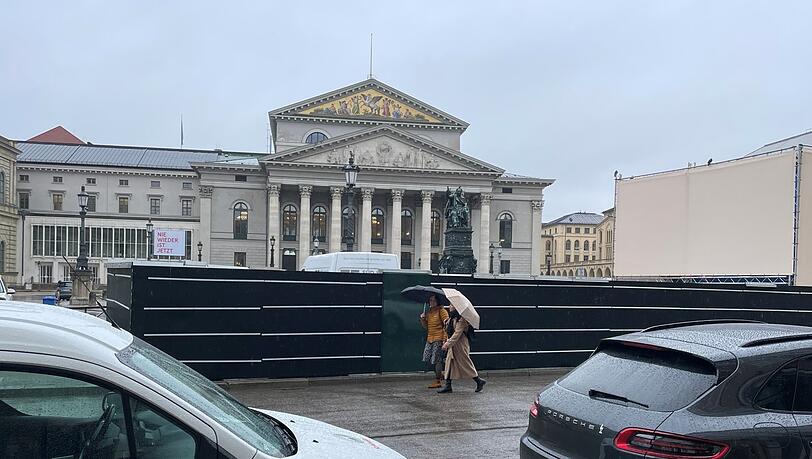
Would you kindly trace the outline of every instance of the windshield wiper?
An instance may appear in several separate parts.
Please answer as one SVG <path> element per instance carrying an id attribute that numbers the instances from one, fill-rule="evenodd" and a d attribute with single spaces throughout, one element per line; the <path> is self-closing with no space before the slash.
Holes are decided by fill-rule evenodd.
<path id="1" fill-rule="evenodd" d="M 632 404 L 640 406 L 646 408 L 650 407 L 646 404 L 632 400 L 622 396 L 608 393 L 593 389 L 588 390 L 588 396 L 592 398 L 600 398 L 614 400 L 623 402 L 627 404 Z"/>

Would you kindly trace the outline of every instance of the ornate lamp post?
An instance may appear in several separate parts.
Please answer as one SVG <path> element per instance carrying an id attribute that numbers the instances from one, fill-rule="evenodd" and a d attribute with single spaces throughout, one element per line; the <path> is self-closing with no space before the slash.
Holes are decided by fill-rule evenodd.
<path id="1" fill-rule="evenodd" d="M 80 209 L 80 237 L 79 254 L 76 266 L 77 271 L 88 271 L 88 252 L 85 237 L 85 220 L 87 213 L 87 208 L 89 197 L 88 192 L 87 194 L 83 185 L 81 191 L 78 195 L 78 201 Z"/>
<path id="2" fill-rule="evenodd" d="M 275 242 L 276 241 L 275 236 L 271 236 L 269 240 L 270 246 L 270 262 L 269 264 L 271 268 L 275 267 L 275 261 L 274 263 L 275 256 L 274 252 Z"/>
<path id="3" fill-rule="evenodd" d="M 546 256 L 547 277 L 551 275 L 551 267 L 552 255 L 548 254 Z"/>
<path id="4" fill-rule="evenodd" d="M 198 261 L 201 262 L 202 260 L 202 251 L 203 245 L 202 241 L 200 241 L 197 243 L 198 255 Z"/>
<path id="5" fill-rule="evenodd" d="M 152 224 L 151 217 L 146 225 L 147 233 L 147 260 L 151 260 L 153 248 L 153 242 L 154 232 L 153 234 L 154 225 Z"/>
<path id="6" fill-rule="evenodd" d="M 354 194 L 357 178 L 360 167 L 355 164 L 354 153 L 350 152 L 348 163 L 342 168 L 345 175 L 346 188 L 348 199 L 348 217 L 345 223 L 345 228 L 344 241 L 347 246 L 347 251 L 353 251 L 354 238 L 355 234 L 355 221 Z"/>
<path id="7" fill-rule="evenodd" d="M 495 247 L 493 243 L 490 243 L 489 250 L 490 250 L 489 254 L 490 258 L 490 268 L 489 270 L 490 274 L 494 274 L 494 251 Z"/>
<path id="8" fill-rule="evenodd" d="M 502 259 L 502 247 L 504 240 L 500 240 L 500 244 L 497 248 L 497 258 L 499 266 L 498 270 L 499 274 L 502 274 L 502 267 L 501 263 Z"/>

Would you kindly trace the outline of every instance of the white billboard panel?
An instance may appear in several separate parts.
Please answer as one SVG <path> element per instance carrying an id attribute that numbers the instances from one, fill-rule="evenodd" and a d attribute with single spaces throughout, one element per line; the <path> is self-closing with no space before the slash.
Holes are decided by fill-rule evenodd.
<path id="1" fill-rule="evenodd" d="M 172 256 L 185 257 L 185 240 L 186 234 L 185 230 L 163 229 L 155 229 L 153 240 L 153 254 L 157 256 Z"/>
<path id="2" fill-rule="evenodd" d="M 792 273 L 793 223 L 795 156 L 793 152 L 754 157 L 653 175 L 620 180 L 617 185 L 615 244 L 615 274 L 620 277 L 677 276 L 704 276 L 786 275 Z"/>

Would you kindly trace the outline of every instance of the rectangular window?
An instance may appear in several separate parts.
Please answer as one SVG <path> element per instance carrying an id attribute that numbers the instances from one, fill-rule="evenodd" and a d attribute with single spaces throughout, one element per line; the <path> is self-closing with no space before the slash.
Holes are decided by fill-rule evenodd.
<path id="1" fill-rule="evenodd" d="M 161 208 L 161 202 L 160 198 L 151 198 L 150 201 L 150 214 L 153 215 L 160 215 Z"/>
<path id="2" fill-rule="evenodd" d="M 102 237 L 103 235 L 102 250 L 102 256 L 106 258 L 112 258 L 114 253 L 113 248 L 113 228 L 103 228 Z"/>
<path id="3" fill-rule="evenodd" d="M 589 256 L 587 255 L 583 255 L 583 261 L 589 261 Z"/>
<path id="4" fill-rule="evenodd" d="M 412 256 L 411 252 L 402 252 L 401 255 L 401 269 L 412 269 Z"/>
<path id="5" fill-rule="evenodd" d="M 192 231 L 185 231 L 185 259 L 190 260 L 192 259 Z"/>
<path id="6" fill-rule="evenodd" d="M 125 232 L 124 228 L 113 228 L 113 240 L 114 256 L 117 258 L 124 258 L 125 240 Z"/>
<path id="7" fill-rule="evenodd" d="M 32 256 L 42 256 L 44 253 L 44 229 L 43 225 L 33 225 L 32 230 Z"/>
<path id="8" fill-rule="evenodd" d="M 510 260 L 501 260 L 500 263 L 500 273 L 503 274 L 509 274 L 510 272 Z"/>
<path id="9" fill-rule="evenodd" d="M 235 181 L 240 182 L 246 182 L 247 180 L 247 176 L 245 175 L 235 175 Z"/>
<path id="10" fill-rule="evenodd" d="M 88 177 L 90 178 L 86 178 L 86 184 L 89 185 L 95 185 L 97 184 L 96 179 L 95 177 Z"/>
<path id="11" fill-rule="evenodd" d="M 581 230 L 581 228 L 580 227 L 576 227 L 575 230 L 575 234 L 580 234 Z"/>
<path id="12" fill-rule="evenodd" d="M 125 214 L 128 213 L 128 209 L 129 199 L 128 197 L 119 197 L 118 201 L 119 205 L 119 213 Z"/>
<path id="13" fill-rule="evenodd" d="M 234 255 L 234 266 L 242 267 L 246 266 L 246 253 L 244 252 L 235 252 Z"/>
<path id="14" fill-rule="evenodd" d="M 594 255 L 592 255 L 592 261 L 596 261 L 596 256 Z"/>
<path id="15" fill-rule="evenodd" d="M 55 244 L 55 227 L 47 224 L 44 228 L 44 236 L 45 242 L 43 255 L 47 256 L 54 256 Z"/>
<path id="16" fill-rule="evenodd" d="M 136 235 L 137 239 L 136 244 L 137 245 L 136 252 L 136 258 L 143 259 L 147 258 L 148 241 L 146 229 L 138 229 Z"/>
<path id="17" fill-rule="evenodd" d="M 21 182 L 26 183 L 30 181 L 30 178 L 28 174 L 20 174 L 19 177 L 19 182 Z"/>
<path id="18" fill-rule="evenodd" d="M 61 194 L 53 194 L 52 196 L 53 206 L 53 210 L 58 211 L 64 210 L 63 209 L 63 195 Z"/>
<path id="19" fill-rule="evenodd" d="M 62 268 L 62 276 L 61 280 L 64 281 L 71 281 L 71 267 L 68 265 L 64 265 L 63 263 Z"/>
<path id="20" fill-rule="evenodd" d="M 20 209 L 29 209 L 29 202 L 30 194 L 27 192 L 23 193 L 19 193 L 19 195 L 18 204 Z"/>
<path id="21" fill-rule="evenodd" d="M 67 227 L 63 226 L 56 226 L 56 255 L 59 256 L 67 255 Z"/>
<path id="22" fill-rule="evenodd" d="M 125 258 L 135 258 L 136 248 L 136 229 L 129 228 L 125 230 Z"/>
<path id="23" fill-rule="evenodd" d="M 504 187 L 500 190 L 502 190 L 502 193 L 506 193 L 509 194 L 513 192 L 512 188 L 506 188 Z"/>
<path id="24" fill-rule="evenodd" d="M 53 183 L 63 183 L 63 177 L 59 176 L 53 176 Z"/>
<path id="25" fill-rule="evenodd" d="M 572 228 L 570 227 L 566 227 L 565 233 L 566 231 L 566 233 L 570 233 L 572 232 Z"/>
<path id="26" fill-rule="evenodd" d="M 153 188 L 160 188 L 162 182 L 153 180 L 153 181 L 150 182 L 150 187 Z"/>
<path id="27" fill-rule="evenodd" d="M 52 283 L 52 275 L 53 265 L 49 263 L 47 264 L 39 264 L 39 282 L 44 284 L 48 284 Z"/>
<path id="28" fill-rule="evenodd" d="M 88 197 L 87 210 L 89 212 L 96 212 L 96 203 L 97 197 L 94 195 L 89 195 Z"/>
<path id="29" fill-rule="evenodd" d="M 571 259 L 571 255 L 567 254 L 566 256 L 565 254 L 565 263 L 570 263 Z"/>
<path id="30" fill-rule="evenodd" d="M 78 256 L 79 246 L 79 227 L 72 226 L 67 228 L 68 229 L 67 240 L 67 246 L 68 252 L 67 256 L 73 257 Z"/>
<path id="31" fill-rule="evenodd" d="M 192 182 L 183 182 L 182 185 L 182 189 L 187 190 L 192 190 Z"/>
<path id="32" fill-rule="evenodd" d="M 181 201 L 182 209 L 182 216 L 192 216 L 192 201 L 189 199 L 184 199 Z"/>
<path id="33" fill-rule="evenodd" d="M 129 186 L 129 184 L 128 179 L 120 179 L 119 182 L 119 186 Z"/>
<path id="34" fill-rule="evenodd" d="M 101 249 L 102 245 L 102 228 L 95 228 L 90 228 L 90 244 L 89 244 L 91 257 L 101 257 L 102 255 Z"/>

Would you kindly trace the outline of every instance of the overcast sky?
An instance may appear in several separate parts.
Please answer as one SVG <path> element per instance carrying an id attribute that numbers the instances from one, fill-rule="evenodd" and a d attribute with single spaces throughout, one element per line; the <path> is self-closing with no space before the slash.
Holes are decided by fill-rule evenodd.
<path id="1" fill-rule="evenodd" d="M 4 3 L 0 31 L 0 135 L 22 140 L 60 124 L 87 142 L 179 147 L 179 117 L 183 114 L 186 147 L 267 151 L 267 111 L 366 79 L 368 71 L 369 33 L 375 34 L 374 73 L 379 80 L 471 123 L 462 139 L 462 151 L 517 174 L 557 179 L 546 192 L 545 221 L 573 211 L 602 211 L 613 205 L 613 172 L 617 169 L 626 176 L 739 156 L 768 142 L 812 129 L 812 77 L 810 69 L 812 1 L 674 1 L 417 1 L 399 2 L 277 1 L 233 2 L 177 1 L 86 2 L 74 1 Z"/>

